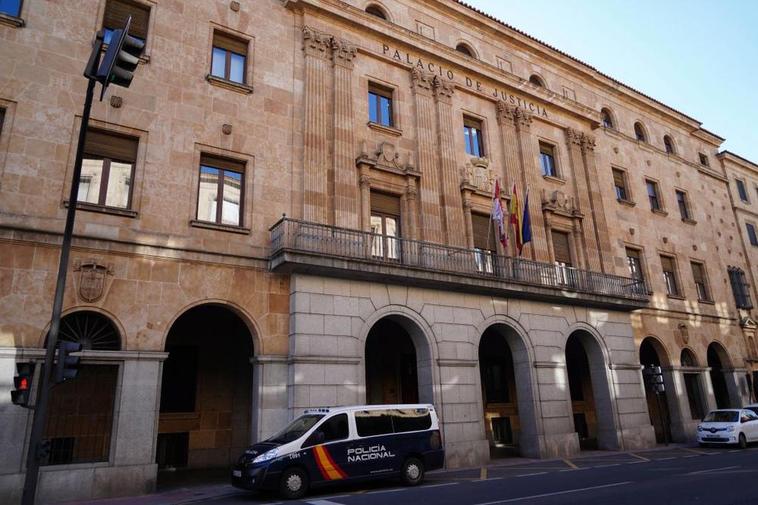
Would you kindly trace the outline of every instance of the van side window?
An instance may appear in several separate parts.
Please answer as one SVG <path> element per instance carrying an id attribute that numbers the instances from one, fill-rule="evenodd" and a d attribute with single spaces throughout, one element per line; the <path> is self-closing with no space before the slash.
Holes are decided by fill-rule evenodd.
<path id="1" fill-rule="evenodd" d="M 395 433 L 415 431 L 426 430 L 431 427 L 431 416 L 428 409 L 398 409 L 391 412 Z"/>
<path id="2" fill-rule="evenodd" d="M 334 416 L 328 419 L 313 432 L 304 443 L 302 447 L 308 447 L 320 444 L 341 440 L 348 438 L 349 433 L 347 413 L 343 413 Z"/>
<path id="3" fill-rule="evenodd" d="M 389 412 L 385 410 L 355 411 L 355 417 L 358 435 L 364 437 L 387 434 L 393 433 L 392 418 Z"/>

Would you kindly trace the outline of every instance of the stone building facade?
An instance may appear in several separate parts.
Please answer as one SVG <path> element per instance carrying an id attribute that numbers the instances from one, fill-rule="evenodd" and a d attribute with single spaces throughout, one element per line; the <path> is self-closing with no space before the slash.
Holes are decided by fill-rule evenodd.
<path id="1" fill-rule="evenodd" d="M 41 473 L 40 496 L 47 501 L 149 492 L 169 469 L 224 468 L 249 442 L 265 438 L 304 408 L 323 405 L 432 402 L 440 414 L 449 467 L 477 465 L 503 456 L 560 457 L 588 448 L 635 449 L 666 439 L 691 440 L 698 417 L 711 407 L 745 403 L 753 393 L 749 370 L 757 364 L 752 309 L 755 254 L 746 231 L 753 212 L 735 198 L 734 177 L 746 177 L 754 201 L 755 164 L 717 149 L 724 140 L 702 128 L 699 122 L 458 1 L 269 0 L 241 1 L 97 0 L 67 3 L 25 0 L 17 12 L 0 13 L 0 111 L 0 395 L 0 443 L 6 456 L 0 463 L 0 499 L 11 504 L 20 497 L 31 414 L 7 401 L 17 363 L 42 361 L 85 86 L 81 74 L 94 32 L 130 15 L 147 49 L 130 89 L 114 88 L 93 109 L 85 155 L 90 177 L 80 185 L 75 238 L 65 300 L 63 338 L 84 343 L 80 377 L 55 388 L 47 431 L 53 450 Z M 528 206 L 533 238 L 518 257 L 511 226 L 507 248 L 498 243 L 489 217 L 496 181 L 505 207 L 515 197 Z M 665 401 L 659 404 L 643 381 L 642 366 L 661 365 L 666 383 Z"/>

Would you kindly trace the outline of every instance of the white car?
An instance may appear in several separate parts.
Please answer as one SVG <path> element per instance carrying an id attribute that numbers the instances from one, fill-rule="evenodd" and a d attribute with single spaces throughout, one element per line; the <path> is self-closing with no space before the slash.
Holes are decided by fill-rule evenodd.
<path id="1" fill-rule="evenodd" d="M 700 446 L 708 444 L 737 444 L 741 448 L 746 448 L 748 443 L 758 441 L 758 414 L 749 409 L 720 409 L 709 412 L 697 428 L 697 440 Z"/>
<path id="2" fill-rule="evenodd" d="M 758 403 L 756 404 L 754 404 L 746 405 L 744 408 L 752 411 L 758 415 Z"/>

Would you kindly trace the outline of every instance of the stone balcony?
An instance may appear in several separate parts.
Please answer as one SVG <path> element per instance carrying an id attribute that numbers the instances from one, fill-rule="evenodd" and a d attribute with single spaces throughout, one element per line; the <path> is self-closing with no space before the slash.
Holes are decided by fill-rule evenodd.
<path id="1" fill-rule="evenodd" d="M 475 249 L 467 249 L 420 241 L 379 235 L 372 233 L 291 219 L 284 217 L 270 228 L 271 236 L 270 270 L 283 273 L 301 273 L 406 285 L 442 290 L 492 295 L 505 298 L 518 298 L 617 310 L 634 310 L 648 306 L 650 292 L 644 282 L 630 278 L 500 255 Z"/>

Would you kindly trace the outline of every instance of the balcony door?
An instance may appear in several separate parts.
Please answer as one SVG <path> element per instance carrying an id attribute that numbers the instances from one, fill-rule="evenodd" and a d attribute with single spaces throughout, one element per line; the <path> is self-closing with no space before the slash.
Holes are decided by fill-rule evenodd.
<path id="1" fill-rule="evenodd" d="M 556 280 L 559 285 L 570 285 L 572 280 L 571 278 L 573 265 L 568 233 L 554 230 L 551 230 L 551 236 L 553 245 L 554 259 L 556 266 Z"/>
<path id="2" fill-rule="evenodd" d="M 477 272 L 491 274 L 494 272 L 493 263 L 493 257 L 496 253 L 496 244 L 495 231 L 493 225 L 493 221 L 486 215 L 472 214 L 472 225 L 474 244 L 474 255 L 476 268 Z"/>
<path id="3" fill-rule="evenodd" d="M 400 197 L 381 193 L 371 192 L 371 217 L 370 222 L 373 235 L 372 240 L 372 256 L 385 260 L 396 261 L 400 260 L 400 215 Z"/>

